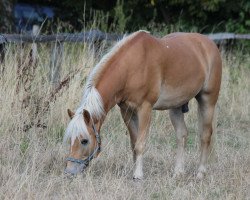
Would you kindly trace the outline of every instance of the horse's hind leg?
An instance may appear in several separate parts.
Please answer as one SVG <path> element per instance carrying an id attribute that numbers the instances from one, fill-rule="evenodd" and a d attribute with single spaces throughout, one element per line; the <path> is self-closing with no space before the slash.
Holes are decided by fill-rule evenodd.
<path id="1" fill-rule="evenodd" d="M 201 179 L 203 178 L 206 171 L 206 164 L 211 148 L 211 137 L 213 133 L 213 121 L 215 106 L 217 98 L 213 97 L 211 93 L 210 95 L 205 93 L 206 94 L 201 94 L 197 97 L 198 105 L 199 123 L 201 134 L 200 132 L 201 148 L 201 154 L 199 166 L 197 176 L 197 178 Z"/>
<path id="2" fill-rule="evenodd" d="M 171 109 L 169 113 L 171 121 L 174 127 L 177 137 L 177 148 L 176 161 L 174 173 L 174 176 L 179 176 L 183 174 L 184 174 L 184 162 L 185 146 L 188 133 L 187 130 L 184 119 L 184 115 L 182 111 L 182 108 L 180 107 L 181 108 Z"/>

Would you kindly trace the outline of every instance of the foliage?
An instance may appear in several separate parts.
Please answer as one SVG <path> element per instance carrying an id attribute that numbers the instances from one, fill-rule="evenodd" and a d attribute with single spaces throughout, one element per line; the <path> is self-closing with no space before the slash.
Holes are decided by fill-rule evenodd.
<path id="1" fill-rule="evenodd" d="M 12 14 L 13 6 L 14 1 L 12 0 L 1 0 L 0 3 L 0 32 L 9 32 L 13 31 L 14 27 L 14 23 Z"/>
<path id="2" fill-rule="evenodd" d="M 69 84 L 56 94 L 56 98 L 48 103 L 46 97 L 50 95 L 52 88 L 49 78 L 50 45 L 39 44 L 37 67 L 33 77 L 28 81 L 20 77 L 20 73 L 26 75 L 26 65 L 30 67 L 29 62 L 20 62 L 29 56 L 30 45 L 11 44 L 7 46 L 5 60 L 1 65 L 5 70 L 0 77 L 0 107 L 1 111 L 0 120 L 0 199 L 115 199 L 238 199 L 249 199 L 250 134 L 250 105 L 250 53 L 242 54 L 241 49 L 226 54 L 222 53 L 223 63 L 223 74 L 222 83 L 218 105 L 218 124 L 215 136 L 215 158 L 210 159 L 207 175 L 203 181 L 199 181 L 193 177 L 196 172 L 199 154 L 200 139 L 197 124 L 197 105 L 195 100 L 190 102 L 190 112 L 184 115 L 189 132 L 188 141 L 185 156 L 186 174 L 180 179 L 173 178 L 173 169 L 176 157 L 176 136 L 167 111 L 153 112 L 152 121 L 146 145 L 144 162 L 145 178 L 141 183 L 134 183 L 132 179 L 133 159 L 129 136 L 125 134 L 127 130 L 117 107 L 109 113 L 101 130 L 102 144 L 102 152 L 90 165 L 86 171 L 74 178 L 66 178 L 63 174 L 65 163 L 65 157 L 69 150 L 69 146 L 63 146 L 62 141 L 65 128 L 69 121 L 66 111 L 68 107 L 74 109 L 79 106 L 86 77 L 94 65 L 100 60 L 95 57 L 102 57 L 105 51 L 99 51 L 97 56 L 88 45 L 69 43 L 64 45 L 64 54 L 61 73 L 62 79 L 76 70 L 76 74 L 71 76 Z M 22 106 L 27 96 L 32 96 L 28 104 Z M 24 125 L 30 125 L 32 121 L 35 125 L 28 129 Z M 35 109 L 40 111 L 34 116 Z M 19 84 L 19 90 L 16 89 Z"/>
<path id="3" fill-rule="evenodd" d="M 123 0 L 122 1 L 118 0 L 115 8 L 114 9 L 114 23 L 118 25 L 116 25 L 116 30 L 121 33 L 123 33 L 125 31 L 126 25 L 128 21 L 130 18 L 131 17 L 126 17 L 126 16 L 123 9 L 124 5 L 123 7 L 124 3 Z"/>
<path id="4" fill-rule="evenodd" d="M 170 30 L 177 26 L 180 31 L 196 31 L 204 33 L 217 32 L 223 32 L 248 33 L 250 30 L 250 0 L 240 0 L 236 1 L 232 0 L 153 0 L 135 0 L 131 1 L 117 0 L 87 0 L 83 1 L 73 0 L 32 0 L 23 0 L 19 2 L 23 2 L 31 4 L 48 5 L 58 8 L 58 16 L 64 23 L 64 27 L 74 27 L 69 29 L 69 31 L 81 30 L 89 24 L 95 24 L 94 28 L 98 28 L 105 31 L 110 30 L 108 31 L 124 32 L 125 30 L 131 32 L 139 29 L 143 27 L 147 29 L 154 29 L 160 26 L 166 26 L 161 30 Z"/>

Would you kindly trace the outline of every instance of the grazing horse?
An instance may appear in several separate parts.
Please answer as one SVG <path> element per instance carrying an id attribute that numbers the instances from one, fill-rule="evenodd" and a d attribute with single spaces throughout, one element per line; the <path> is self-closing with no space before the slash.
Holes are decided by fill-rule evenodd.
<path id="1" fill-rule="evenodd" d="M 101 144 L 99 133 L 103 122 L 107 113 L 117 104 L 120 108 L 121 114 L 130 134 L 131 143 L 135 165 L 134 179 L 143 179 L 143 153 L 147 136 L 149 129 L 152 110 L 170 110 L 170 118 L 177 135 L 177 149 L 175 169 L 175 175 L 180 175 L 184 173 L 184 148 L 187 138 L 187 129 L 184 120 L 184 112 L 188 112 L 188 104 L 189 100 L 195 97 L 198 103 L 198 109 L 201 131 L 200 135 L 201 143 L 201 154 L 197 177 L 202 178 L 206 171 L 206 162 L 208 157 L 211 138 L 213 131 L 212 124 L 215 107 L 220 89 L 222 65 L 220 54 L 215 44 L 205 36 L 197 33 L 173 33 L 162 38 L 157 38 L 144 31 L 138 31 L 124 38 L 114 46 L 112 50 L 101 59 L 88 78 L 80 106 L 75 113 L 69 110 L 68 111 L 71 120 L 66 130 L 64 140 L 70 140 L 70 152 L 66 166 L 65 173 L 70 174 L 76 174 L 82 171 L 88 164 L 90 160 L 99 154 Z"/>

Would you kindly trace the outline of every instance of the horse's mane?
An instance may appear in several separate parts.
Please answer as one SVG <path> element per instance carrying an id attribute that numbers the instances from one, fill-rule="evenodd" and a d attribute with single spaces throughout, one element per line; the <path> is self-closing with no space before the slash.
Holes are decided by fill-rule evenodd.
<path id="1" fill-rule="evenodd" d="M 97 89 L 96 90 L 95 85 L 100 75 L 107 65 L 106 64 L 119 50 L 122 47 L 130 40 L 135 37 L 138 33 L 143 32 L 147 32 L 145 31 L 138 31 L 128 36 L 123 37 L 123 39 L 118 42 L 100 61 L 94 68 L 90 74 L 87 80 L 86 85 L 84 89 L 82 99 L 80 105 L 77 109 L 75 114 L 73 118 L 70 122 L 66 130 L 66 132 L 64 138 L 65 141 L 69 139 L 71 137 L 72 141 L 81 134 L 89 132 L 88 131 L 82 115 L 84 109 L 88 111 L 90 113 L 91 117 L 95 117 L 98 120 L 102 118 L 105 114 L 104 106 L 103 103 L 102 98 L 99 93 Z"/>
<path id="2" fill-rule="evenodd" d="M 108 53 L 104 55 L 100 61 L 94 68 L 90 74 L 87 81 L 87 85 L 95 86 L 95 85 L 99 78 L 101 73 L 103 72 L 108 65 L 105 64 L 113 57 L 113 56 L 117 54 L 118 51 L 128 43 L 131 39 L 136 38 L 134 37 L 140 33 L 150 33 L 148 32 L 143 30 L 139 30 L 139 31 L 133 33 L 127 36 L 125 36 L 118 42 L 112 48 Z"/>

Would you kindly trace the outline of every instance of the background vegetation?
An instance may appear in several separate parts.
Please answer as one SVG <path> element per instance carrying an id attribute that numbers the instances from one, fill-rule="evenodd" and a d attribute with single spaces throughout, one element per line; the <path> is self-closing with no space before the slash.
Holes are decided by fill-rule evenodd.
<path id="1" fill-rule="evenodd" d="M 132 156 L 129 137 L 126 133 L 126 129 L 116 106 L 108 115 L 101 131 L 102 143 L 102 151 L 99 157 L 93 161 L 88 169 L 77 177 L 73 179 L 66 178 L 63 174 L 65 163 L 65 157 L 68 152 L 68 146 L 62 143 L 65 128 L 69 121 L 66 111 L 67 108 L 76 109 L 82 96 L 82 90 L 88 73 L 98 61 L 90 46 L 70 44 L 65 45 L 61 75 L 62 79 L 75 72 L 71 77 L 68 87 L 64 87 L 52 100 L 48 101 L 53 89 L 48 77 L 50 54 L 46 45 L 40 45 L 39 50 L 39 59 L 36 67 L 32 68 L 28 62 L 30 46 L 21 47 L 18 45 L 10 44 L 7 49 L 5 62 L 0 65 L 5 69 L 1 74 L 0 82 L 0 199 L 119 199 L 245 199 L 249 199 L 250 175 L 250 138 L 249 134 L 250 126 L 250 78 L 250 54 L 243 54 L 240 50 L 233 52 L 222 53 L 223 63 L 223 80 L 218 105 L 217 133 L 215 136 L 214 153 L 209 162 L 208 173 L 203 181 L 198 181 L 194 176 L 199 160 L 199 135 L 197 131 L 196 101 L 191 101 L 189 113 L 185 115 L 189 133 L 186 156 L 186 175 L 181 179 L 172 178 L 175 159 L 176 144 L 174 131 L 166 111 L 154 112 L 145 155 L 145 180 L 140 183 L 134 183 L 132 179 L 133 167 Z M 106 45 L 98 53 L 100 58 L 105 52 Z"/>
<path id="2" fill-rule="evenodd" d="M 67 30 L 68 31 L 80 31 L 86 28 L 86 24 L 94 24 L 103 31 L 128 32 L 132 32 L 143 27 L 149 30 L 157 28 L 168 29 L 174 28 L 179 31 L 196 31 L 204 33 L 217 32 L 222 32 L 249 33 L 250 29 L 250 0 L 185 0 L 135 0 L 131 1 L 117 0 L 86 0 L 82 1 L 74 0 L 0 0 L 0 32 L 13 30 L 13 17 L 10 16 L 13 11 L 13 6 L 17 3 L 27 3 L 33 5 L 42 5 L 51 6 L 57 8 L 57 16 Z M 101 21 L 103 26 L 97 26 Z M 59 22 L 55 18 L 53 22 Z"/>
<path id="3" fill-rule="evenodd" d="M 129 139 L 117 107 L 110 112 L 101 131 L 102 141 L 102 151 L 99 157 L 93 161 L 88 169 L 82 174 L 73 179 L 66 178 L 63 174 L 68 146 L 62 144 L 65 127 L 69 121 L 66 111 L 67 108 L 76 109 L 80 102 L 82 91 L 87 75 L 103 55 L 107 52 L 111 45 L 104 42 L 97 53 L 93 53 L 93 45 L 81 44 L 64 44 L 64 54 L 62 62 L 61 81 L 68 77 L 69 83 L 56 93 L 49 80 L 50 45 L 42 44 L 38 45 L 38 62 L 32 66 L 29 62 L 30 45 L 7 44 L 4 62 L 0 63 L 0 199 L 193 199 L 250 199 L 250 137 L 249 133 L 250 127 L 250 53 L 236 46 L 233 50 L 220 49 L 223 61 L 223 80 L 218 105 L 217 130 L 213 152 L 209 162 L 208 174 L 203 181 L 197 181 L 194 175 L 196 171 L 199 159 L 199 136 L 197 130 L 196 101 L 190 101 L 190 112 L 185 115 L 189 133 L 186 156 L 186 175 L 181 179 L 172 178 L 175 158 L 176 143 L 174 131 L 169 119 L 167 111 L 154 113 L 145 155 L 145 180 L 139 183 L 133 183 L 132 178 L 133 163 Z M 148 1 L 136 0 L 132 1 L 98 0 L 94 1 L 58 0 L 48 1 L 36 0 L 28 1 L 21 2 L 51 5 L 56 7 L 64 13 L 64 21 L 57 24 L 56 28 L 60 31 L 78 31 L 91 28 L 97 28 L 105 31 L 120 32 L 128 32 L 139 29 L 144 28 L 158 35 L 162 35 L 174 31 L 197 31 L 205 33 L 221 31 L 229 31 L 241 33 L 249 32 L 249 2 L 245 0 L 233 1 L 220 0 L 204 1 L 178 0 L 160 1 L 152 0 Z M 15 2 L 2 0 L 0 6 L 7 2 L 10 9 L 1 10 L 1 32 L 13 32 L 11 24 L 11 17 L 7 17 L 6 12 L 10 13 Z"/>

